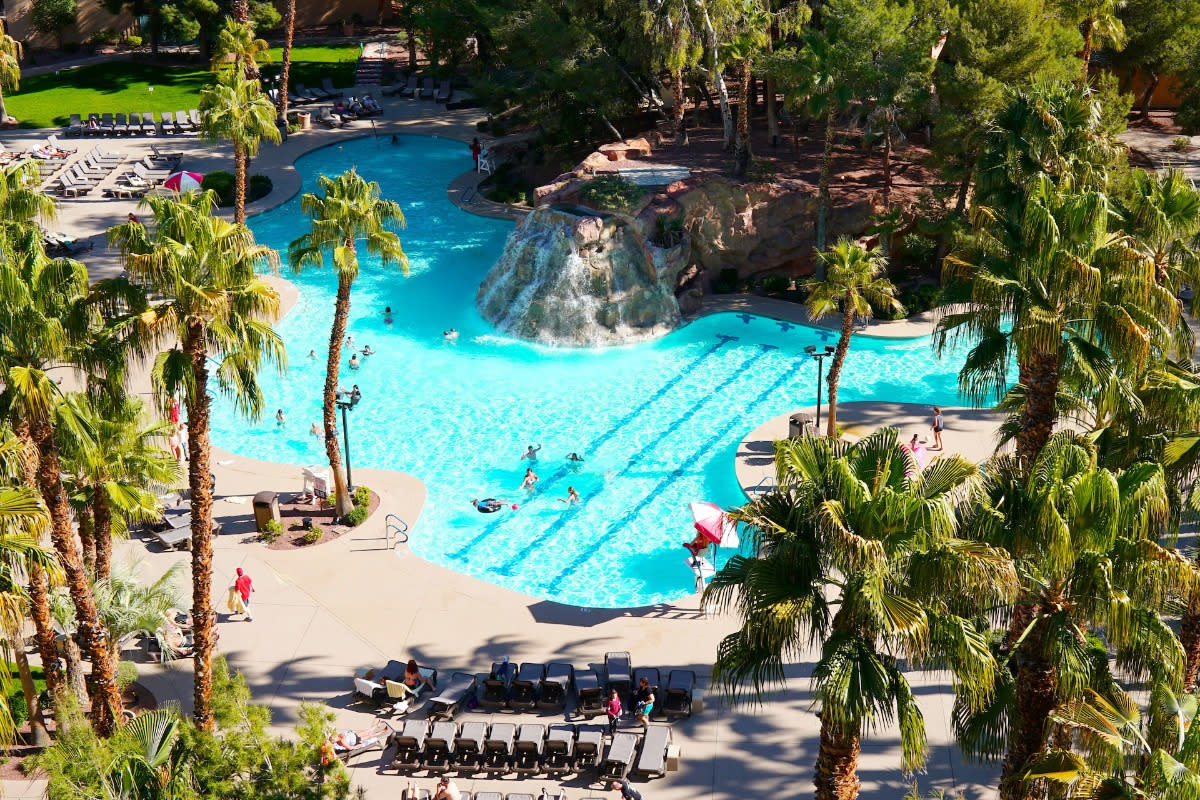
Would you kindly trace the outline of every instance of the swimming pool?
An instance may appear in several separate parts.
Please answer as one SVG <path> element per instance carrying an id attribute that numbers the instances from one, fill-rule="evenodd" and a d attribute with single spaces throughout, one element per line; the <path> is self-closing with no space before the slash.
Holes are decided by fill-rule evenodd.
<path id="1" fill-rule="evenodd" d="M 394 146 L 386 140 L 359 139 L 313 152 L 296 162 L 309 191 L 318 173 L 331 174 L 355 166 L 402 206 L 409 223 L 401 238 L 411 261 L 411 278 L 366 260 L 354 290 L 349 330 L 357 346 L 378 350 L 355 372 L 342 365 L 342 384 L 358 384 L 364 397 L 350 415 L 353 465 L 406 470 L 428 486 L 428 501 L 409 538 L 413 551 L 431 561 L 538 598 L 587 607 L 632 607 L 679 600 L 694 591 L 681 542 L 692 537 L 688 503 L 699 499 L 732 506 L 744 499 L 733 476 L 733 453 L 744 435 L 771 417 L 815 401 L 815 363 L 802 352 L 805 345 L 833 343 L 837 334 L 748 315 L 710 315 L 654 343 L 598 350 L 548 349 L 499 336 L 474 310 L 475 289 L 503 248 L 511 223 L 468 215 L 446 200 L 446 185 L 471 162 L 466 145 L 442 139 L 405 136 Z M 225 400 L 215 404 L 214 443 L 245 456 L 296 464 L 323 463 L 324 449 L 308 429 L 320 416 L 320 395 L 336 282 L 330 270 L 288 275 L 301 290 L 297 306 L 279 325 L 291 362 L 286 375 L 262 374 L 269 412 L 256 424 L 237 418 Z M 953 404 L 958 355 L 937 362 L 926 339 L 891 340 L 856 337 L 841 383 L 842 400 L 880 398 Z M 250 221 L 259 241 L 280 249 L 307 229 L 295 200 Z M 518 489 L 527 464 L 521 457 L 529 444 L 540 444 L 537 492 L 529 495 Z M 468 501 L 486 497 L 505 497 L 520 508 L 480 515 Z M 285 409 L 289 422 L 279 429 L 272 416 L 276 407 Z M 564 504 L 569 486 L 584 498 L 580 505 Z M 457 342 L 446 342 L 441 333 L 452 326 L 460 332 Z M 573 451 L 586 459 L 574 466 L 564 458 Z M 383 307 L 393 308 L 394 323 L 385 325 Z"/>

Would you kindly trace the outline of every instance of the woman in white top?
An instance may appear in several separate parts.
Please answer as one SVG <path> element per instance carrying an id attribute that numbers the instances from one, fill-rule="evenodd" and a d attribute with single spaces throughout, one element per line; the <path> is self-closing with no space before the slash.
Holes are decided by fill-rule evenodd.
<path id="1" fill-rule="evenodd" d="M 943 450 L 943 446 L 941 434 L 944 429 L 944 419 L 940 407 L 933 407 L 933 424 L 931 428 L 934 434 L 934 443 L 931 449 Z"/>

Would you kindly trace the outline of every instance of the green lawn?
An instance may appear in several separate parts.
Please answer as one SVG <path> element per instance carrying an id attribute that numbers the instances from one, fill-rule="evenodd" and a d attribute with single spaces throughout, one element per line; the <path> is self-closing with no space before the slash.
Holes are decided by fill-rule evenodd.
<path id="1" fill-rule="evenodd" d="M 211 79 L 211 73 L 196 66 L 166 65 L 115 61 L 51 74 L 23 78 L 19 91 L 4 96 L 8 113 L 20 120 L 23 128 L 47 128 L 65 125 L 73 112 L 85 117 L 90 113 L 135 113 L 186 110 L 197 107 L 200 89 Z M 358 47 L 354 45 L 340 48 L 322 47 L 299 47 L 294 49 L 292 74 L 295 82 L 320 86 L 322 78 L 328 76 L 341 88 L 353 84 Z M 263 68 L 271 76 L 279 71 L 280 50 L 271 50 L 271 62 Z"/>
<path id="2" fill-rule="evenodd" d="M 19 673 L 15 662 L 7 662 L 10 679 L 10 689 L 7 700 L 15 723 L 18 727 L 28 719 L 28 713 L 20 683 Z M 35 690 L 39 694 L 46 689 L 43 668 L 36 665 L 31 665 L 31 671 L 34 682 Z"/>

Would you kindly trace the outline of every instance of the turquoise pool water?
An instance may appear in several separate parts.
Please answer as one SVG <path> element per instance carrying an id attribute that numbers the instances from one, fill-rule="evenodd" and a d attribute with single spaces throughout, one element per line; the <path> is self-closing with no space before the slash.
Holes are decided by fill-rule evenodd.
<path id="1" fill-rule="evenodd" d="M 402 137 L 398 145 L 367 138 L 316 151 L 297 162 L 309 190 L 317 173 L 335 173 L 354 165 L 402 206 L 409 223 L 402 236 L 413 269 L 409 278 L 366 261 L 355 287 L 349 328 L 356 346 L 377 350 L 356 372 L 342 366 L 342 384 L 358 384 L 364 399 L 350 414 L 353 465 L 403 470 L 420 477 L 429 489 L 428 503 L 410 535 L 412 550 L 431 561 L 535 597 L 585 607 L 631 607 L 678 600 L 694 592 L 681 542 L 692 537 L 688 503 L 699 499 L 732 506 L 743 499 L 732 472 L 736 443 L 767 418 L 815 401 L 815 366 L 802 347 L 834 342 L 833 333 L 746 315 L 722 314 L 706 317 L 655 343 L 601 350 L 558 350 L 528 345 L 497 334 L 473 309 L 476 288 L 502 249 L 511 224 L 462 213 L 446 200 L 446 184 L 472 163 L 465 144 L 432 138 Z M 222 401 L 214 414 L 215 443 L 248 457 L 298 464 L 322 463 L 325 451 L 308 429 L 320 416 L 320 393 L 336 282 L 331 271 L 311 271 L 291 278 L 301 289 L 298 305 L 279 325 L 291 362 L 286 374 L 263 373 L 268 411 L 257 424 L 237 418 Z M 925 339 L 885 340 L 856 337 L 842 380 L 841 397 L 949 404 L 955 401 L 956 354 L 938 363 Z M 307 228 L 295 200 L 250 221 L 260 241 L 281 249 Z M 521 456 L 529 444 L 540 444 L 537 491 L 529 495 L 518 488 L 527 465 Z M 468 501 L 486 497 L 505 497 L 519 509 L 480 515 Z M 571 485 L 584 497 L 577 507 L 561 503 Z M 587 459 L 575 469 L 563 458 L 574 450 Z M 282 407 L 289 420 L 278 428 L 273 410 Z M 443 340 L 444 329 L 460 330 L 456 344 Z M 394 323 L 384 324 L 384 306 L 393 308 Z"/>

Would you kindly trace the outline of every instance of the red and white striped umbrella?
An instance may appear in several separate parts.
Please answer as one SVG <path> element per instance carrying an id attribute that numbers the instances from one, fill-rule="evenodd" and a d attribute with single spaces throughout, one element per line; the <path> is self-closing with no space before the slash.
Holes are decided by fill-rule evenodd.
<path id="1" fill-rule="evenodd" d="M 733 522 L 727 519 L 721 508 L 710 502 L 692 502 L 689 506 L 694 522 L 695 529 L 706 537 L 711 542 L 718 545 L 735 548 L 739 546 L 739 539 L 736 526 Z"/>
<path id="2" fill-rule="evenodd" d="M 163 184 L 164 188 L 177 192 L 182 193 L 193 190 L 200 190 L 203 175 L 193 172 L 185 171 L 181 171 L 173 174 L 166 179 Z"/>

